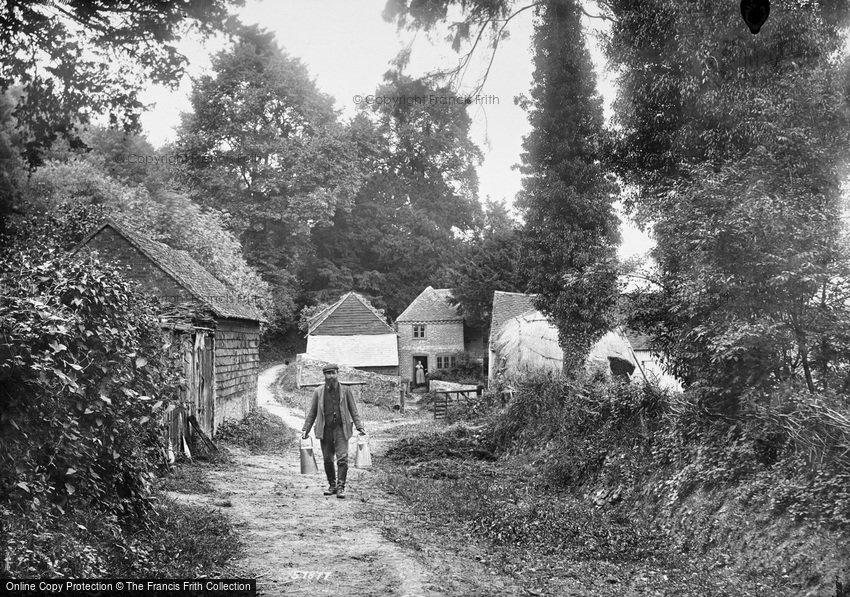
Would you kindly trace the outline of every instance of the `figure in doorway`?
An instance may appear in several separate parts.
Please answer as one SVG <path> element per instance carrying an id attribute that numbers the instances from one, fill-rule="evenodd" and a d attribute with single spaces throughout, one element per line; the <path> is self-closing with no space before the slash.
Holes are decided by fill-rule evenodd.
<path id="1" fill-rule="evenodd" d="M 421 361 L 418 361 L 416 367 L 415 378 L 415 382 L 417 386 L 425 385 L 425 372 Z"/>

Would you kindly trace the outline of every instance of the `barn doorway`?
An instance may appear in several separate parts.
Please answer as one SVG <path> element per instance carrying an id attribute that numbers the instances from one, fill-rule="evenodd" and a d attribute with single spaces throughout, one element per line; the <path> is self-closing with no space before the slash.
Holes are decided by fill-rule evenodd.
<path id="1" fill-rule="evenodd" d="M 193 445 L 193 440 L 188 419 L 191 414 L 195 416 L 202 431 L 211 437 L 214 431 L 215 401 L 214 354 L 215 349 L 214 330 L 185 324 L 185 326 L 166 326 L 163 330 L 164 338 L 172 355 L 183 362 L 183 375 L 185 382 L 181 387 L 181 394 L 179 402 L 163 416 L 167 437 L 175 451 L 181 450 L 184 444 Z"/>

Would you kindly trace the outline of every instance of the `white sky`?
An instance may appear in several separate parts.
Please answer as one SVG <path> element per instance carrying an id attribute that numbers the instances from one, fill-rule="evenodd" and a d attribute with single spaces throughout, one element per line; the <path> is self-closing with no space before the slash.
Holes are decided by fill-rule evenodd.
<path id="1" fill-rule="evenodd" d="M 279 44 L 292 56 L 300 58 L 307 66 L 318 87 L 335 98 L 344 119 L 355 114 L 354 95 L 372 95 L 397 52 L 413 42 L 412 60 L 406 74 L 417 76 L 431 70 L 455 65 L 458 59 L 442 36 L 400 32 L 380 16 L 387 0 L 264 0 L 250 0 L 238 13 L 243 22 L 260 26 L 275 33 Z M 501 42 L 482 94 L 494 97 L 485 105 L 472 105 L 470 113 L 473 120 L 471 139 L 482 149 L 484 160 L 478 171 L 480 198 L 505 199 L 510 205 L 521 186 L 521 175 L 511 168 L 520 161 L 522 137 L 530 131 L 526 115 L 513 101 L 514 97 L 530 89 L 533 67 L 530 40 L 533 16 L 530 10 L 517 16 L 508 27 L 510 38 Z M 142 99 L 156 105 L 142 116 L 142 124 L 149 139 L 156 147 L 174 139 L 181 112 L 190 111 L 188 97 L 192 80 L 187 76 L 176 92 L 153 86 Z M 205 45 L 187 40 L 181 47 L 190 61 L 189 76 L 197 76 L 210 69 L 210 57 L 225 46 L 218 40 Z M 620 252 L 623 257 L 646 252 L 652 242 L 624 220 L 623 232 L 624 242 Z M 463 83 L 466 90 L 475 86 L 490 55 L 483 46 Z M 601 78 L 600 86 L 609 116 L 614 91 L 610 81 L 605 79 L 599 51 L 592 51 Z M 602 21 L 592 20 L 587 23 L 596 27 Z"/>

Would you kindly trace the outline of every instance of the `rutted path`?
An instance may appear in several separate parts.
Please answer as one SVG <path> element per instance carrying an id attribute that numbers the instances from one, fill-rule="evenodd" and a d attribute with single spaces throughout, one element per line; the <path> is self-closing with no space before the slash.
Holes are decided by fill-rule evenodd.
<path id="1" fill-rule="evenodd" d="M 215 496 L 182 496 L 196 502 L 216 504 L 228 499 L 231 505 L 220 510 L 231 517 L 245 547 L 245 558 L 235 565 L 245 576 L 258 578 L 258 593 L 263 595 L 316 596 L 348 594 L 362 596 L 421 596 L 454 595 L 458 589 L 475 589 L 475 595 L 513 595 L 517 593 L 498 582 L 467 555 L 455 554 L 456 547 L 433 549 L 414 543 L 412 548 L 393 543 L 382 535 L 380 522 L 366 519 L 365 512 L 386 511 L 399 512 L 400 508 L 376 485 L 374 477 L 379 471 L 355 469 L 351 456 L 345 500 L 322 496 L 325 485 L 320 448 L 315 445 L 319 474 L 309 476 L 301 475 L 297 447 L 282 455 L 256 455 L 240 449 L 231 449 L 236 466 L 209 472 L 215 491 Z M 300 411 L 275 402 L 271 387 L 281 369 L 281 365 L 266 369 L 259 377 L 258 405 L 283 419 L 288 426 L 300 431 L 305 416 Z M 400 423 L 365 421 L 373 454 L 380 454 L 387 438 L 383 431 Z M 350 454 L 354 453 L 354 434 Z"/>

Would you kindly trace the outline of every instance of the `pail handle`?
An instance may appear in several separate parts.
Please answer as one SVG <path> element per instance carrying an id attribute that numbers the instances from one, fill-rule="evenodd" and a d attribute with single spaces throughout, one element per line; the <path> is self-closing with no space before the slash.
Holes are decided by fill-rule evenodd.
<path id="1" fill-rule="evenodd" d="M 308 438 L 310 441 L 310 445 L 309 447 L 313 448 L 313 441 L 312 436 L 308 436 Z M 300 445 L 302 448 L 305 447 L 304 442 L 303 436 L 301 436 L 301 443 Z"/>

